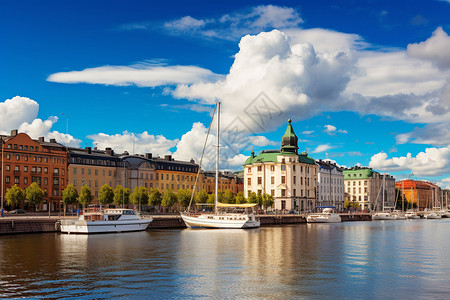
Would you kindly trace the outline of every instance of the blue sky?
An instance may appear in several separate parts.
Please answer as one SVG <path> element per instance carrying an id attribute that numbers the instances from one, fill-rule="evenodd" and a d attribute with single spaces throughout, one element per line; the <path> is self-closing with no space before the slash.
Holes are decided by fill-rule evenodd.
<path id="1" fill-rule="evenodd" d="M 419 177 L 444 185 L 450 185 L 450 136 L 448 116 L 450 109 L 450 37 L 450 3 L 446 1 L 286 1 L 227 1 L 168 1 L 157 3 L 141 1 L 11 1 L 0 1 L 0 131 L 4 133 L 17 127 L 35 137 L 43 136 L 76 146 L 112 147 L 119 151 L 150 152 L 161 155 L 169 153 L 180 159 L 198 158 L 215 99 L 223 101 L 223 125 L 239 124 L 249 139 L 244 142 L 224 141 L 222 166 L 236 170 L 254 146 L 255 151 L 278 147 L 289 116 L 300 139 L 299 147 L 308 151 L 313 158 L 329 158 L 344 166 L 359 164 L 392 173 L 400 180 L 412 171 Z M 273 106 L 270 114 L 263 117 L 263 124 L 250 116 L 263 100 Z M 69 135 L 66 135 L 66 119 L 62 112 L 69 118 Z"/>

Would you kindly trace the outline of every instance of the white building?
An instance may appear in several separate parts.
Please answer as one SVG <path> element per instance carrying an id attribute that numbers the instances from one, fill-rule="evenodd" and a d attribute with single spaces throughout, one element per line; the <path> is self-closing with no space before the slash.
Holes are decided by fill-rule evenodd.
<path id="1" fill-rule="evenodd" d="M 337 210 L 342 210 L 344 207 L 344 186 L 344 177 L 343 170 L 334 164 L 320 160 L 316 161 L 318 165 L 318 175 L 317 198 L 317 204 L 320 206 L 335 206 Z"/>
<path id="2" fill-rule="evenodd" d="M 282 138 L 282 143 L 281 150 L 264 150 L 256 156 L 253 150 L 251 155 L 246 161 L 244 165 L 244 192 L 247 198 L 252 191 L 258 194 L 271 194 L 274 198 L 274 208 L 278 210 L 291 210 L 306 211 L 313 210 L 316 204 L 316 192 L 318 169 L 314 159 L 309 157 L 306 151 L 298 154 L 298 139 L 293 130 L 290 118 L 286 131 Z"/>

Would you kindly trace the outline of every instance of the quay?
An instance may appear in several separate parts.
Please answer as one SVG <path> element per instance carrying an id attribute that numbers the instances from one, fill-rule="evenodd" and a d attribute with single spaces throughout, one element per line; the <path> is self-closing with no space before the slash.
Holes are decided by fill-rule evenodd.
<path id="1" fill-rule="evenodd" d="M 60 223 L 61 217 L 57 216 L 51 216 L 50 218 L 47 216 L 9 216 L 0 219 L 0 235 L 9 234 L 41 233 L 48 232 L 60 232 Z M 290 214 L 281 214 L 279 215 L 258 215 L 262 226 L 275 226 L 306 223 L 306 215 Z M 186 226 L 182 219 L 179 215 L 152 215 L 153 220 L 149 225 L 147 230 L 158 229 L 167 229 L 186 228 Z M 344 213 L 340 215 L 343 222 L 350 221 L 371 221 L 371 214 L 352 214 Z M 69 216 L 68 218 L 74 218 L 76 217 Z"/>

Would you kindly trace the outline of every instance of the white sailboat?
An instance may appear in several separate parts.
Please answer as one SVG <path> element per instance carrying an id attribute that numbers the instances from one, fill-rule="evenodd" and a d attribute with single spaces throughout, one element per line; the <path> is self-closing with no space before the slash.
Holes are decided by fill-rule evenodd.
<path id="1" fill-rule="evenodd" d="M 393 213 L 384 211 L 385 207 L 384 208 L 385 196 L 385 176 L 387 175 L 383 175 L 383 182 L 382 186 L 383 190 L 383 195 L 382 210 L 381 212 L 377 212 L 372 215 L 372 220 L 396 220 L 397 218 L 398 217 L 394 214 Z"/>
<path id="2" fill-rule="evenodd" d="M 424 213 L 424 218 L 427 219 L 438 219 L 442 218 L 442 215 L 440 211 L 436 210 L 435 203 L 435 196 L 434 198 L 435 191 L 433 187 L 432 199 L 431 202 L 431 207 L 432 205 L 433 209 L 432 211 L 425 210 Z"/>
<path id="3" fill-rule="evenodd" d="M 215 189 L 215 199 L 214 212 L 211 214 L 189 214 L 190 204 L 187 212 L 180 214 L 183 220 L 188 228 L 199 228 L 232 229 L 239 229 L 256 228 L 260 227 L 260 222 L 253 213 L 248 214 L 246 213 L 218 213 L 218 206 L 225 207 L 234 206 L 232 207 L 247 208 L 256 206 L 258 204 L 228 204 L 218 203 L 218 186 L 219 164 L 219 148 L 220 108 L 220 102 L 217 101 L 215 111 L 217 110 L 217 134 L 216 157 L 216 166 Z M 194 193 L 198 177 L 194 186 L 193 193 Z M 203 153 L 200 162 L 200 166 L 203 157 Z M 207 144 L 205 140 L 204 149 Z M 192 202 L 193 195 L 192 193 L 191 202 Z M 208 136 L 207 134 L 206 141 L 208 137 Z M 214 112 L 213 117 L 214 119 Z"/>

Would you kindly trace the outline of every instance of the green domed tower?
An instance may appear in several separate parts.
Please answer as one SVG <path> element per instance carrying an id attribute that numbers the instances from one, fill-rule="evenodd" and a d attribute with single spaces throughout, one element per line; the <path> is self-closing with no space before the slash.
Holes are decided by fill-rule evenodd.
<path id="1" fill-rule="evenodd" d="M 285 133 L 282 138 L 281 152 L 288 153 L 298 154 L 298 138 L 295 133 L 291 124 L 291 119 L 288 119 L 288 125 Z"/>

